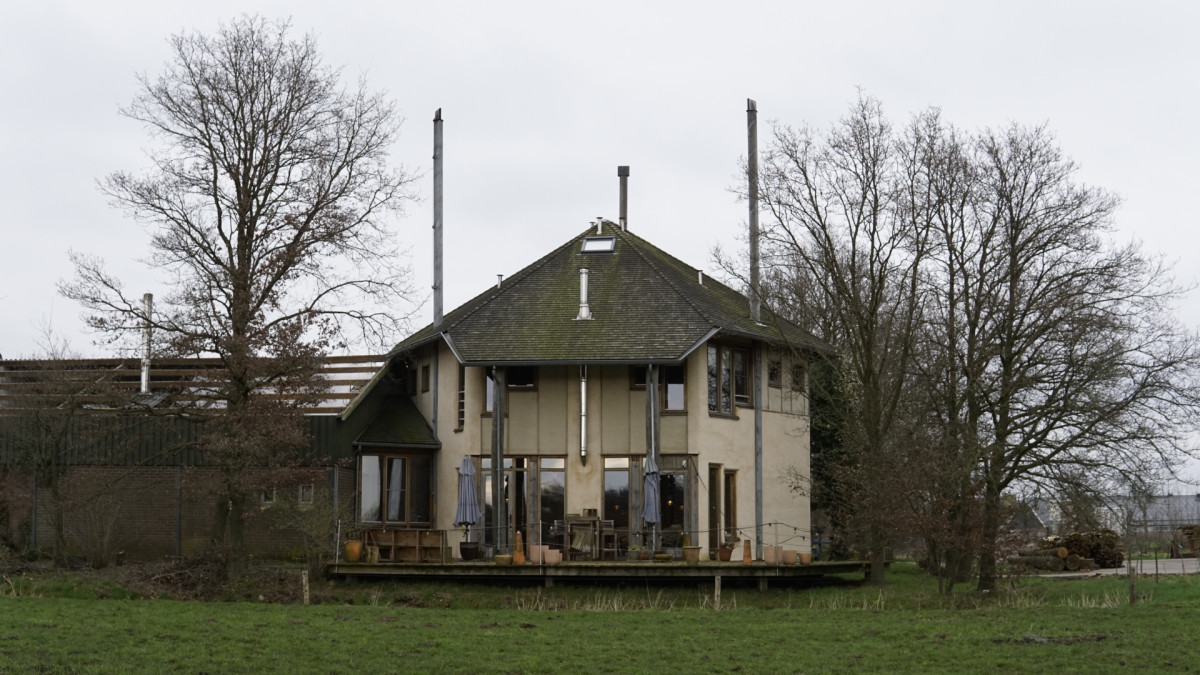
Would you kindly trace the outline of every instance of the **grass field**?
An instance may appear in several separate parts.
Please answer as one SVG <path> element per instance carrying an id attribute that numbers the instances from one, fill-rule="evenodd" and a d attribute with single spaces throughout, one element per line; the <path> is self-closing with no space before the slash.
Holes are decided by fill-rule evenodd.
<path id="1" fill-rule="evenodd" d="M 713 611 L 710 597 L 696 589 L 506 588 L 472 586 L 337 583 L 323 588 L 318 606 L 261 602 L 190 602 L 133 598 L 119 584 L 54 575 L 0 580 L 0 672 L 566 672 L 1028 672 L 1195 671 L 1200 669 L 1200 578 L 1141 579 L 1139 605 L 1128 607 L 1128 588 L 1124 579 L 1025 580 L 989 597 L 964 591 L 949 599 L 936 596 L 934 583 L 914 568 L 897 566 L 886 589 L 857 586 L 769 591 L 740 590 L 724 593 L 722 611 Z"/>

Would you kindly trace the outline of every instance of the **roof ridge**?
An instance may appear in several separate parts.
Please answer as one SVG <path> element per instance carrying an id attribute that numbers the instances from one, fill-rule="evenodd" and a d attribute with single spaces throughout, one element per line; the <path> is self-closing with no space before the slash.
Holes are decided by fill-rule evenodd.
<path id="1" fill-rule="evenodd" d="M 581 238 L 585 237 L 594 229 L 590 226 L 540 258 L 520 269 L 509 278 L 507 283 L 501 282 L 498 287 L 492 287 L 477 294 L 447 314 L 441 325 L 436 327 L 431 323 L 396 344 L 388 353 L 389 357 L 395 355 L 401 346 L 414 341 L 418 337 L 414 344 L 423 344 L 434 336 L 448 331 L 473 315 L 481 309 L 508 292 L 519 282 L 537 270 L 543 267 L 561 251 L 572 245 Z"/>
<path id="2" fill-rule="evenodd" d="M 655 261 L 641 251 L 638 246 L 631 246 L 635 253 L 697 313 L 702 318 L 714 326 L 719 326 L 712 316 L 699 307 L 668 275 L 664 274 Z M 672 259 L 688 267 L 692 266 L 680 259 L 666 252 L 644 239 L 626 230 L 620 230 L 620 234 L 630 236 L 641 244 L 655 249 L 659 254 Z M 701 272 L 698 268 L 691 268 Z"/>

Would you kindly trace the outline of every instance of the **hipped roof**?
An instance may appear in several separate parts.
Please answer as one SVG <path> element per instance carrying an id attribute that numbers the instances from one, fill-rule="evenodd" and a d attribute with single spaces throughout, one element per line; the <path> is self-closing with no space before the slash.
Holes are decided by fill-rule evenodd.
<path id="1" fill-rule="evenodd" d="M 599 235 L 593 226 L 506 280 L 448 313 L 439 327 L 430 324 L 394 347 L 389 356 L 401 354 L 443 338 L 464 365 L 677 363 L 710 338 L 718 335 L 737 336 L 807 351 L 827 351 L 827 345 L 800 328 L 762 308 L 760 325 L 751 320 L 746 296 L 709 277 L 699 278 L 699 271 L 613 223 L 605 222 Z M 599 236 L 616 238 L 613 252 L 581 253 L 584 240 Z M 591 320 L 580 320 L 580 268 L 587 268 Z"/>

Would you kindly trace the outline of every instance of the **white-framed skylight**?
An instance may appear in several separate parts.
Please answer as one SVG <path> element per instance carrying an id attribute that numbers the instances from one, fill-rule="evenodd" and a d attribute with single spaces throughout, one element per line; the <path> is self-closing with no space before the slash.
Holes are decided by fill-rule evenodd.
<path id="1" fill-rule="evenodd" d="M 583 242 L 581 249 L 581 253 L 602 253 L 613 252 L 615 249 L 615 237 L 586 237 Z"/>

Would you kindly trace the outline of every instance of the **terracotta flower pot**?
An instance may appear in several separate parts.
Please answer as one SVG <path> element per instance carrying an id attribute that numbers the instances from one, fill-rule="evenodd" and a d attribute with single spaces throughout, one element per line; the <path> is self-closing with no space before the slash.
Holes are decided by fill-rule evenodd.
<path id="1" fill-rule="evenodd" d="M 807 565 L 812 563 L 812 552 L 800 552 L 799 555 L 799 563 L 803 565 Z"/>
<path id="2" fill-rule="evenodd" d="M 777 565 L 781 563 L 781 546 L 769 545 L 764 545 L 763 550 L 764 562 L 768 565 Z"/>
<path id="3" fill-rule="evenodd" d="M 701 547 L 697 546 L 683 546 L 683 555 L 684 561 L 687 565 L 692 566 L 698 565 L 699 559 L 699 555 Z"/>
<path id="4" fill-rule="evenodd" d="M 718 557 L 721 562 L 727 562 L 731 561 L 733 550 L 732 548 L 719 548 L 717 552 L 718 553 Z"/>
<path id="5" fill-rule="evenodd" d="M 782 553 L 783 553 L 782 561 L 784 565 L 793 565 L 797 564 L 797 551 L 792 549 L 784 549 Z"/>
<path id="6" fill-rule="evenodd" d="M 538 565 L 545 564 L 545 552 L 549 549 L 548 545 L 530 545 L 529 548 L 528 563 L 534 565 Z"/>
<path id="7" fill-rule="evenodd" d="M 363 542 L 360 540 L 346 540 L 344 544 L 344 555 L 347 562 L 357 563 L 361 561 L 363 549 Z"/>

